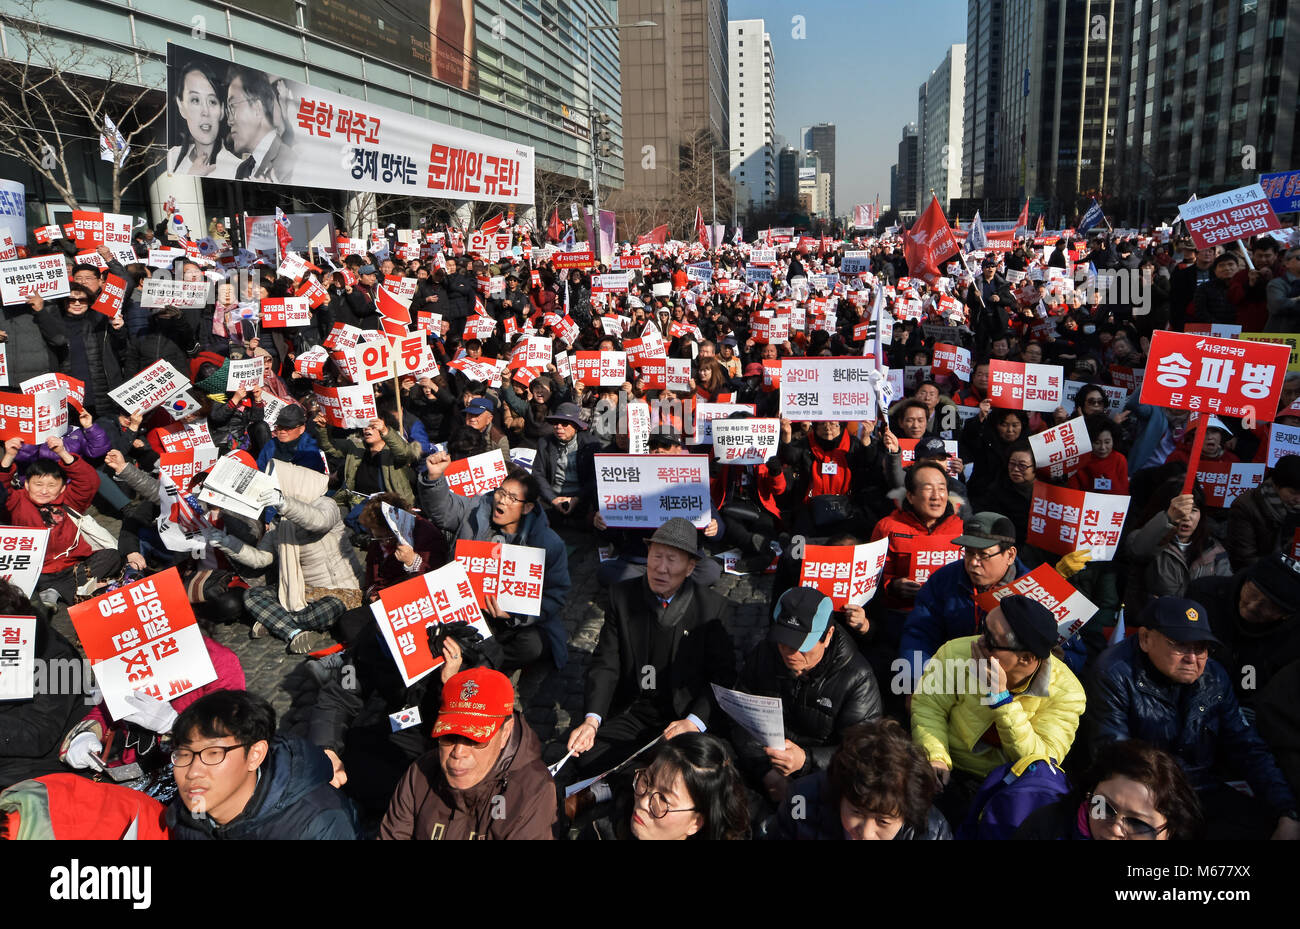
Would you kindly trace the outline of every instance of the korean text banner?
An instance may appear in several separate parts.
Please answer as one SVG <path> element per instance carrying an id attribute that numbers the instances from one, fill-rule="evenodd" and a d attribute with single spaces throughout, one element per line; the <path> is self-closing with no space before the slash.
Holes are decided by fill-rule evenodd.
<path id="1" fill-rule="evenodd" d="M 204 174 L 210 178 L 392 194 L 509 203 L 531 203 L 534 198 L 534 148 L 426 120 L 178 46 L 168 44 L 168 96 L 195 104 L 168 108 L 168 167 L 172 172 Z M 226 115 L 214 133 L 209 108 L 213 99 Z"/>

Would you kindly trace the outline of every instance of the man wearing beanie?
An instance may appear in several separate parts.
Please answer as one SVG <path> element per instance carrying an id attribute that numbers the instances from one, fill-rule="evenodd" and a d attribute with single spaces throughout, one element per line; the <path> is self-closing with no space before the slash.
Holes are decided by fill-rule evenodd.
<path id="1" fill-rule="evenodd" d="M 1222 647 L 1216 651 L 1216 659 L 1223 664 L 1249 720 L 1252 716 L 1256 697 L 1280 670 L 1292 661 L 1300 660 L 1300 561 L 1276 551 L 1230 577 L 1206 577 L 1195 580 L 1189 587 L 1188 596 L 1205 606 L 1211 628 Z"/>
<path id="2" fill-rule="evenodd" d="M 940 805 L 950 822 L 961 822 L 971 799 L 985 777 L 997 767 L 1030 756 L 1044 756 L 1060 764 L 1070 750 L 1085 706 L 1084 688 L 1063 661 L 1051 656 L 1059 638 L 1055 616 L 1043 605 L 1027 596 L 1007 595 L 985 619 L 982 635 L 957 638 L 944 644 L 927 664 L 912 704 L 912 737 L 926 752 L 940 780 L 947 784 Z"/>
<path id="3" fill-rule="evenodd" d="M 1138 634 L 1111 646 L 1097 658 L 1088 686 L 1088 742 L 1093 751 L 1113 740 L 1138 739 L 1169 752 L 1177 759 L 1198 794 L 1212 838 L 1300 838 L 1295 799 L 1267 746 L 1242 715 L 1226 668 L 1208 655 L 1211 645 L 1219 645 L 1203 605 L 1188 599 L 1164 596 L 1151 603 L 1140 617 Z M 1246 781 L 1253 795 L 1249 797 L 1227 785 L 1225 774 Z"/>

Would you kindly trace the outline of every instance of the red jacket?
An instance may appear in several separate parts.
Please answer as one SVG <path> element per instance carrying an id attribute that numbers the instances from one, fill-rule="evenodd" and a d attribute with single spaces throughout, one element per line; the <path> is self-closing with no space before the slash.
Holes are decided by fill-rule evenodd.
<path id="1" fill-rule="evenodd" d="M 768 471 L 767 464 L 753 466 L 753 475 L 757 497 L 761 505 L 779 521 L 781 514 L 775 498 L 786 492 L 788 485 L 783 469 L 778 468 L 774 474 Z M 712 500 L 719 511 L 726 505 L 733 489 L 737 487 L 745 466 L 735 465 L 720 465 L 717 473 L 710 478 Z"/>
<path id="2" fill-rule="evenodd" d="M 66 465 L 60 463 L 66 478 L 64 489 L 46 509 L 51 522 L 47 525 L 41 509 L 33 501 L 25 489 L 11 492 L 8 501 L 11 525 L 30 528 L 50 528 L 51 532 L 47 545 L 42 574 L 57 573 L 72 567 L 92 554 L 92 548 L 84 537 L 79 537 L 78 525 L 68 516 L 65 508 L 70 507 L 82 516 L 100 487 L 100 476 L 83 458 L 74 455 L 74 462 Z M 0 480 L 7 484 L 12 481 L 15 468 L 0 469 Z"/>
<path id="3" fill-rule="evenodd" d="M 1077 490 L 1125 495 L 1129 493 L 1128 463 L 1126 457 L 1117 451 L 1112 451 L 1105 459 L 1098 459 L 1088 452 L 1081 457 L 1078 470 L 1068 479 L 1067 486 Z"/>
<path id="4" fill-rule="evenodd" d="M 894 592 L 893 582 L 900 579 L 911 579 L 912 555 L 920 549 L 927 549 L 961 535 L 963 531 L 963 520 L 953 509 L 951 504 L 943 517 L 938 520 L 933 528 L 927 530 L 905 499 L 900 506 L 877 523 L 869 541 L 873 542 L 888 537 L 890 541 L 882 578 L 883 604 L 887 609 L 909 609 L 913 604 L 915 599 L 902 597 Z"/>

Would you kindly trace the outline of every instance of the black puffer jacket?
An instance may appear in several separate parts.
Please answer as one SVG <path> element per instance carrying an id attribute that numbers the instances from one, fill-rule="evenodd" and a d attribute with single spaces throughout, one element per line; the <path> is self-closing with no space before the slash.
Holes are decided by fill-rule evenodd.
<path id="1" fill-rule="evenodd" d="M 801 778 L 792 784 L 787 800 L 764 830 L 763 838 L 789 840 L 841 840 L 845 838 L 840 816 L 839 803 L 830 786 L 826 772 L 822 771 Z M 931 807 L 923 831 L 910 824 L 905 824 L 895 836 L 893 841 L 930 840 L 947 840 L 953 838 L 949 825 L 937 808 Z M 799 816 L 795 816 L 797 803 L 800 804 Z"/>
<path id="2" fill-rule="evenodd" d="M 736 688 L 746 693 L 781 698 L 785 737 L 805 750 L 806 763 L 796 776 L 825 770 L 838 747 L 842 732 L 852 726 L 881 716 L 881 700 L 875 675 L 843 627 L 833 623 L 835 631 L 821 661 L 804 675 L 796 677 L 783 663 L 775 645 L 765 641 L 759 643 L 748 657 Z M 759 782 L 770 766 L 762 744 L 739 726 L 733 728 L 732 740 L 737 749 L 739 768 L 752 783 Z"/>
<path id="3" fill-rule="evenodd" d="M 1197 791 L 1221 788 L 1227 775 L 1245 780 L 1261 802 L 1278 815 L 1295 808 L 1296 801 L 1273 757 L 1255 729 L 1244 721 L 1226 670 L 1219 662 L 1208 658 L 1204 672 L 1194 684 L 1176 684 L 1160 674 L 1139 646 L 1139 637 L 1133 636 L 1101 653 L 1087 687 L 1087 713 L 1090 747 L 1093 751 L 1105 743 L 1125 739 L 1139 739 L 1174 755 Z"/>
<path id="4" fill-rule="evenodd" d="M 37 665 L 50 669 L 47 675 L 47 687 L 38 687 L 32 700 L 0 700 L 0 790 L 20 781 L 66 770 L 59 760 L 59 751 L 63 737 L 86 714 L 84 684 L 80 690 L 58 683 L 58 678 L 78 681 L 81 659 L 70 643 L 44 620 L 37 618 L 35 657 Z"/>
<path id="5" fill-rule="evenodd" d="M 1238 607 L 1242 586 L 1255 575 L 1255 565 L 1228 577 L 1219 576 L 1199 578 L 1189 584 L 1187 597 L 1203 605 L 1208 613 L 1211 629 L 1223 645 L 1214 653 L 1227 670 L 1239 700 L 1244 707 L 1252 708 L 1257 697 L 1279 671 L 1291 662 L 1300 660 L 1300 613 L 1294 611 L 1279 622 L 1263 624 L 1246 622 L 1241 619 Z"/>
<path id="6" fill-rule="evenodd" d="M 263 763 L 254 793 L 242 812 L 228 823 L 219 826 L 207 816 L 196 817 L 190 813 L 179 796 L 167 808 L 167 820 L 174 839 L 197 840 L 228 839 L 258 839 L 352 840 L 361 838 L 354 808 L 346 795 L 329 785 L 333 775 L 332 765 L 321 749 L 304 740 L 278 737 L 271 743 L 269 755 Z"/>

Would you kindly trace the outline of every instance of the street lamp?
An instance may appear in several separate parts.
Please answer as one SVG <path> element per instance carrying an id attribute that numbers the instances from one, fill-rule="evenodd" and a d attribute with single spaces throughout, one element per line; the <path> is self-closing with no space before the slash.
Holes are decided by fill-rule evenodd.
<path id="1" fill-rule="evenodd" d="M 711 145 L 711 175 L 712 197 L 712 221 L 713 225 L 710 231 L 710 240 L 717 225 L 716 204 L 716 149 Z M 733 229 L 737 222 L 735 189 L 733 184 Z M 742 147 L 726 150 L 725 154 L 741 153 L 745 151 Z"/>
<path id="2" fill-rule="evenodd" d="M 586 43 L 587 96 L 588 102 L 589 140 L 592 161 L 591 168 L 592 172 L 591 183 L 594 218 L 598 228 L 600 223 L 598 183 L 597 113 L 594 104 L 594 87 L 592 73 L 592 56 L 591 33 L 595 31 L 615 31 L 626 28 L 640 28 L 657 26 L 655 22 L 647 20 L 630 23 L 599 24 L 591 26 L 589 13 L 584 12 L 584 23 Z"/>

